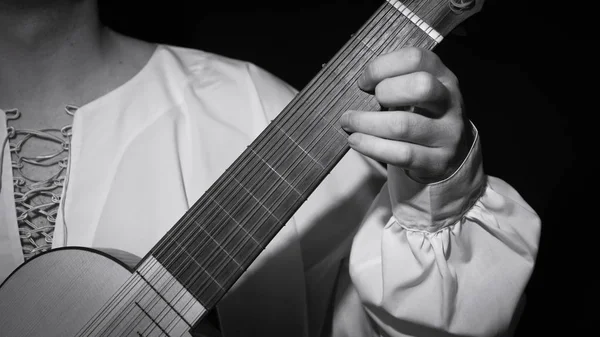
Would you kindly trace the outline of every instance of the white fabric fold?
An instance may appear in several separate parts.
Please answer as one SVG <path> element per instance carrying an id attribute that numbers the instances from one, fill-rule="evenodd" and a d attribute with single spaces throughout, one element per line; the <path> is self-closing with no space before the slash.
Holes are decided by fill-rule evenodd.
<path id="1" fill-rule="evenodd" d="M 533 269 L 540 233 L 540 222 L 536 214 L 508 184 L 497 178 L 485 176 L 482 171 L 480 144 L 477 136 L 474 145 L 462 166 L 452 177 L 440 183 L 425 185 L 411 179 L 401 170 L 389 169 L 389 181 L 378 196 L 374 206 L 354 240 L 350 262 L 350 272 L 353 282 L 369 316 L 384 336 L 435 336 L 446 333 L 463 336 L 495 336 L 507 333 L 517 306 Z"/>
<path id="2" fill-rule="evenodd" d="M 378 164 L 350 150 L 218 306 L 225 337 L 248 336 L 366 336 L 379 335 L 400 336 L 447 331 L 456 334 L 486 336 L 505 329 L 531 272 L 539 238 L 539 218 L 507 183 L 484 175 L 481 166 L 481 152 L 478 139 L 460 169 L 449 180 L 426 186 L 411 180 L 401 169 L 388 168 L 388 183 L 383 185 L 386 175 Z M 143 257 L 296 94 L 294 89 L 255 65 L 192 49 L 160 45 L 148 63 L 131 81 L 79 109 L 74 119 L 69 185 L 57 223 L 65 221 L 68 229 L 67 245 L 119 249 Z M 0 282 L 23 261 L 16 224 L 10 163 L 5 157 L 0 200 Z M 55 228 L 54 247 L 61 246 L 65 234 L 60 225 Z M 0 139 L 6 136 L 6 126 L 0 122 Z"/>

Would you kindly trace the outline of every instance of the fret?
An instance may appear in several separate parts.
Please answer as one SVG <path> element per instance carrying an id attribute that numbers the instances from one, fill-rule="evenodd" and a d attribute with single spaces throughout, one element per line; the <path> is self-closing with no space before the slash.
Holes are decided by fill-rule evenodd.
<path id="1" fill-rule="evenodd" d="M 256 199 L 259 207 L 264 207 L 281 225 L 285 224 L 283 220 L 289 207 L 297 200 L 302 200 L 302 185 L 298 185 L 292 178 L 291 171 L 285 168 L 289 167 L 297 170 L 298 167 L 294 165 L 289 165 L 288 161 L 277 156 L 264 157 L 253 155 L 250 158 L 244 171 L 240 174 L 235 176 L 241 183 L 240 185 L 245 191 L 252 190 L 252 197 Z M 306 170 L 302 172 L 307 173 L 312 171 L 318 173 L 323 172 L 322 168 L 317 166 L 299 147 L 291 146 L 286 153 L 280 153 L 279 156 L 285 156 L 293 158 L 298 163 L 302 162 L 309 164 L 300 166 Z"/>
<path id="2" fill-rule="evenodd" d="M 339 133 L 335 131 L 329 132 L 327 137 L 322 137 L 326 140 L 321 139 L 315 146 L 316 148 L 320 148 L 319 153 L 319 160 L 328 168 L 325 173 L 329 172 L 342 156 L 348 151 L 349 147 L 347 141 L 347 134 L 343 133 Z M 314 182 L 320 182 L 326 175 L 322 175 Z"/>
<path id="3" fill-rule="evenodd" d="M 155 282 L 149 282 L 139 271 L 134 272 L 143 280 L 146 286 L 150 288 L 155 295 L 155 300 L 160 300 L 174 312 L 186 324 L 190 327 L 192 327 L 192 323 L 189 322 L 185 317 L 180 314 L 185 308 L 181 307 L 181 299 L 185 294 L 185 292 L 181 292 L 181 288 L 177 287 L 177 283 L 175 280 L 163 277 L 164 284 L 159 291 L 156 287 L 159 284 Z M 172 303 L 180 307 L 179 310 Z M 173 290 L 177 290 L 177 292 L 173 294 Z M 168 296 L 171 299 L 167 299 Z M 139 306 L 139 302 L 136 302 Z"/>
<path id="4" fill-rule="evenodd" d="M 251 219 L 256 220 L 257 216 L 265 219 L 265 213 L 269 213 L 270 211 L 259 205 L 253 197 L 243 191 L 243 187 L 237 184 L 232 183 L 234 176 L 230 176 L 230 180 L 224 189 L 222 193 L 215 195 L 206 195 L 210 202 L 205 202 L 203 211 L 193 220 L 197 224 L 202 224 L 211 235 L 215 235 L 214 229 L 220 230 L 227 229 L 231 227 L 241 229 L 243 222 L 247 222 Z M 257 244 L 261 241 L 261 235 L 253 231 L 253 227 L 246 227 L 244 231 L 252 236 Z M 281 224 L 280 220 L 272 217 L 272 223 Z M 256 167 L 256 162 L 251 164 Z M 224 233 L 217 233 L 218 236 Z"/>
<path id="5" fill-rule="evenodd" d="M 303 144 L 299 144 L 291 139 L 290 136 L 283 132 L 280 128 L 274 127 L 272 131 L 272 139 L 276 145 L 269 147 L 265 147 L 254 149 L 250 147 L 251 152 L 256 155 L 256 159 L 250 161 L 247 166 L 253 168 L 250 174 L 237 178 L 241 180 L 245 179 L 256 180 L 256 172 L 269 170 L 274 173 L 264 172 L 264 178 L 260 183 L 264 185 L 274 186 L 279 180 L 285 183 L 298 196 L 293 199 L 302 199 L 309 188 L 310 183 L 318 178 L 325 169 L 326 163 L 322 162 L 319 157 L 320 153 L 313 148 L 306 150 L 303 148 Z M 278 194 L 282 196 L 285 190 Z M 257 184 L 252 184 L 251 188 Z"/>
<path id="6" fill-rule="evenodd" d="M 282 181 L 288 185 L 295 192 L 299 195 L 303 194 L 297 190 L 287 179 L 287 178 L 281 175 L 274 167 L 270 165 L 268 161 L 263 158 L 256 152 L 250 148 L 249 148 L 252 153 L 257 157 Z M 323 169 L 325 169 L 321 164 L 312 157 L 309 153 L 296 143 L 286 134 L 286 137 L 292 141 L 297 147 L 301 151 L 315 164 L 319 165 Z M 236 182 L 242 186 L 244 185 L 236 179 Z M 251 192 L 244 187 L 250 194 Z M 278 130 L 283 132 L 279 127 Z M 287 156 L 290 153 L 286 153 Z M 302 160 L 302 158 L 299 159 Z"/>
<path id="7" fill-rule="evenodd" d="M 233 241 L 232 245 L 237 244 L 237 231 L 241 235 L 248 233 L 256 244 L 262 248 L 265 246 L 265 237 L 268 236 L 268 229 L 261 227 L 276 227 L 282 225 L 281 221 L 273 215 L 272 211 L 262 206 L 251 196 L 247 193 L 243 192 L 242 187 L 236 184 L 234 190 L 223 198 L 228 198 L 221 201 L 216 201 L 212 199 L 210 205 L 219 205 L 211 210 L 199 215 L 195 221 L 196 224 L 201 224 L 216 238 L 224 240 L 227 239 Z M 223 241 L 226 248 L 229 244 L 229 241 Z M 223 201 L 232 201 L 230 204 Z M 229 206 L 218 206 L 220 205 L 231 205 Z"/>
<path id="8" fill-rule="evenodd" d="M 234 224 L 252 240 L 260 247 L 264 249 L 264 245 L 253 236 L 241 223 L 237 221 L 235 217 L 232 215 L 224 208 L 213 199 L 212 201 L 223 211 Z M 203 231 L 209 235 L 210 235 L 210 232 L 205 229 L 202 224 L 195 220 L 194 223 L 198 226 L 196 227 L 201 227 Z M 225 228 L 225 226 L 217 226 L 217 228 L 221 228 L 219 229 Z M 265 209 L 265 211 L 272 215 L 268 210 L 269 209 Z M 214 241 L 217 242 L 217 240 L 213 238 Z M 235 228 L 232 229 L 235 230 Z"/>
<path id="9" fill-rule="evenodd" d="M 248 247 L 255 250 L 258 246 L 246 235 L 230 221 L 222 229 L 214 232 L 211 239 L 206 235 L 207 231 L 192 234 L 184 246 L 174 241 L 184 254 L 174 254 L 174 260 L 169 260 L 165 267 L 183 284 L 194 294 L 198 295 L 215 285 L 222 291 L 228 287 L 231 276 L 246 269 L 244 255 L 239 253 L 242 247 L 242 253 L 247 254 Z M 238 255 L 239 261 L 234 256 Z M 240 242 L 245 243 L 240 246 Z"/>
<path id="10" fill-rule="evenodd" d="M 278 225 L 282 224 L 278 218 L 272 215 L 271 210 L 258 203 L 253 196 L 245 192 L 243 187 L 236 183 L 232 183 L 236 176 L 231 176 L 231 180 L 228 185 L 229 189 L 224 189 L 224 193 L 208 197 L 210 201 L 209 205 L 217 205 L 210 211 L 206 211 L 198 216 L 194 221 L 197 224 L 203 224 L 207 230 L 213 233 L 215 228 L 220 230 L 229 228 L 238 229 L 244 228 L 244 232 L 250 234 L 255 242 L 260 246 L 264 246 L 261 241 L 262 235 L 254 231 L 255 227 L 249 226 L 244 227 L 243 223 L 248 223 L 250 218 L 255 214 L 272 220 L 271 222 Z"/>
<path id="11" fill-rule="evenodd" d="M 121 297 L 119 301 L 112 301 L 101 311 L 103 319 L 96 322 L 86 335 L 93 336 L 115 337 L 128 336 L 160 336 L 164 330 L 174 336 L 179 336 L 189 330 L 193 323 L 197 320 L 207 311 L 193 296 L 154 259 L 150 257 L 141 264 L 139 269 L 125 285 L 121 292 Z"/>
<path id="12" fill-rule="evenodd" d="M 193 256 L 183 247 L 176 241 L 172 241 L 181 249 L 179 250 L 185 254 L 182 257 L 187 260 L 190 261 L 199 267 L 201 271 L 202 271 L 218 286 L 222 289 L 224 290 L 225 288 L 211 273 L 207 271 L 206 267 L 203 266 L 203 264 L 199 263 L 194 256 Z M 218 252 L 215 254 L 217 254 L 223 250 L 215 250 L 217 249 L 211 251 L 216 252 Z M 221 248 L 221 246 L 217 244 L 216 243 L 217 247 L 215 248 Z M 214 259 L 210 259 L 213 261 L 217 260 L 216 258 L 212 258 Z M 206 242 L 204 246 L 209 246 Z M 229 256 L 229 254 L 226 255 Z"/>
<path id="13" fill-rule="evenodd" d="M 197 254 L 192 255 L 186 249 L 181 250 L 185 253 L 173 255 L 174 259 L 167 264 L 161 263 L 168 272 L 168 275 L 175 278 L 203 307 L 207 307 L 211 298 L 216 294 L 223 295 L 229 286 L 228 281 L 235 272 L 231 269 L 235 269 L 238 267 L 227 260 L 225 261 L 230 263 L 223 263 L 223 260 L 215 257 L 216 256 L 223 257 L 223 253 L 210 244 L 204 244 L 214 250 L 208 254 L 204 254 L 204 259 L 200 259 L 201 255 Z"/>
<path id="14" fill-rule="evenodd" d="M 332 122 L 324 119 L 319 113 L 320 111 L 315 109 L 313 114 L 307 114 L 306 120 L 301 120 L 294 124 L 290 123 L 283 124 L 275 123 L 270 124 L 274 130 L 268 139 L 262 139 L 256 144 L 262 148 L 261 155 L 266 156 L 270 155 L 275 156 L 285 152 L 284 151 L 293 151 L 298 153 L 302 152 L 306 155 L 306 159 L 316 164 L 323 172 L 327 167 L 327 163 L 322 162 L 319 158 L 319 149 L 314 146 L 321 138 L 327 137 L 332 128 Z M 283 151 L 278 149 L 272 151 L 270 146 L 262 145 L 273 140 L 283 141 L 281 135 L 291 141 L 292 143 L 300 152 L 298 152 L 291 146 L 286 147 Z M 282 158 L 281 162 L 287 160 L 287 158 Z"/>
<path id="15" fill-rule="evenodd" d="M 280 224 L 282 221 L 277 216 L 270 211 L 270 207 L 266 206 L 261 200 L 254 195 L 254 193 L 244 186 L 243 183 L 238 180 L 234 178 L 234 179 L 245 191 L 249 195 L 262 207 L 266 210 L 267 213 L 272 216 L 276 218 Z M 276 172 L 271 167 L 270 168 L 274 171 L 272 172 Z M 280 180 L 285 181 L 285 178 Z M 287 184 L 290 186 L 292 185 Z"/>
<path id="16" fill-rule="evenodd" d="M 201 225 L 195 222 L 193 222 L 199 226 L 195 227 L 201 229 L 202 233 L 206 235 L 229 257 L 231 261 L 235 263 L 241 269 L 243 269 L 242 265 L 236 261 L 235 257 L 231 255 L 228 251 L 228 250 L 220 243 L 224 241 L 218 240 L 214 237 Z M 254 238 L 238 223 L 236 223 L 240 229 L 242 231 L 252 239 Z M 197 251 L 197 249 L 192 249 L 192 251 Z"/>
<path id="17" fill-rule="evenodd" d="M 155 329 L 153 328 L 158 328 L 162 334 L 168 335 L 168 332 L 162 327 L 160 323 L 155 320 L 152 315 L 141 306 L 138 302 L 134 302 L 137 308 L 141 311 L 143 315 L 147 320 L 146 324 L 138 323 L 135 329 L 138 336 L 145 336 L 141 331 L 151 331 Z M 148 336 L 148 333 L 145 334 Z"/>
<path id="18" fill-rule="evenodd" d="M 409 19 L 417 26 L 433 39 L 436 43 L 440 43 L 444 37 L 439 33 L 425 21 L 419 17 L 407 7 L 400 2 L 396 0 L 386 0 L 406 17 Z"/>
<path id="19" fill-rule="evenodd" d="M 358 109 L 363 108 L 371 108 L 377 105 L 370 102 L 372 98 L 365 99 L 366 97 L 357 97 L 357 89 L 349 90 L 349 87 L 355 87 L 354 83 L 364 66 L 376 53 L 369 51 L 383 52 L 375 49 L 382 48 L 383 44 L 389 42 L 389 38 L 394 36 L 394 30 L 390 28 L 397 29 L 402 26 L 402 20 L 398 20 L 398 12 L 389 9 L 383 19 L 388 21 L 388 27 L 382 31 L 386 32 L 391 29 L 391 33 L 383 34 L 377 30 L 373 30 L 360 39 L 363 45 L 369 46 L 369 49 L 361 48 L 354 52 L 353 57 L 347 58 L 342 58 L 341 62 L 328 63 L 328 67 L 335 69 L 342 69 L 351 64 L 350 70 L 343 74 L 344 78 L 342 80 L 340 71 L 333 71 L 336 85 L 331 90 L 330 96 L 337 97 L 337 99 L 321 100 L 317 104 L 309 107 L 316 111 L 311 115 L 310 113 L 307 118 L 301 119 L 300 125 L 292 125 L 292 133 L 303 135 L 309 135 L 304 137 L 308 142 L 312 141 L 310 135 L 318 134 L 324 129 L 323 124 L 319 118 L 311 118 L 312 115 L 328 121 L 336 120 L 342 112 L 352 108 Z M 348 101 L 351 97 L 364 99 L 356 101 L 359 104 L 351 104 L 355 102 Z M 299 109 L 296 114 L 301 115 L 305 115 L 305 109 Z M 374 38 L 376 34 L 388 36 L 385 39 L 380 37 Z M 345 135 L 339 127 L 335 130 Z M 368 44 L 369 39 L 377 42 Z M 278 127 L 278 123 L 272 123 Z M 308 102 L 303 105 L 312 104 Z M 411 29 L 416 30 L 413 26 Z"/>
<path id="20" fill-rule="evenodd" d="M 166 258 L 162 256 L 162 262 L 172 275 L 176 277 L 187 289 L 196 296 L 200 294 L 201 291 L 222 292 L 229 286 L 227 282 L 231 275 L 238 271 L 244 270 L 240 263 L 234 260 L 231 254 L 227 253 L 229 249 L 222 244 L 217 240 L 212 240 L 208 239 L 205 230 L 200 233 L 192 233 L 184 244 L 180 243 L 176 241 L 172 242 L 171 250 L 175 253 Z M 233 251 L 235 247 L 229 248 Z M 243 236 L 244 240 L 248 236 Z"/>
<path id="21" fill-rule="evenodd" d="M 233 221 L 238 228 L 246 234 L 259 246 L 263 248 L 264 248 L 263 244 L 254 238 L 251 233 L 247 231 L 241 223 L 236 220 L 234 216 L 233 216 L 215 200 L 213 199 L 211 200 L 227 215 L 229 219 Z M 198 223 L 198 221 L 194 221 L 194 223 L 206 233 L 210 236 L 210 233 L 205 229 L 201 223 Z M 222 228 L 226 226 L 224 226 L 219 226 L 216 228 Z M 264 210 L 268 212 L 268 208 Z M 212 239 L 216 242 L 217 242 L 214 238 Z"/>
<path id="22" fill-rule="evenodd" d="M 387 30 L 394 21 L 390 20 L 390 16 L 397 17 L 398 15 L 391 7 L 386 10 L 380 10 L 375 17 L 380 22 L 385 22 L 379 27 L 365 27 L 342 49 L 333 57 L 333 61 L 328 63 L 316 78 L 308 84 L 307 89 L 303 90 L 291 104 L 280 114 L 281 118 L 287 116 L 286 110 L 296 109 L 294 115 L 299 117 L 287 119 L 292 123 L 296 123 L 299 118 L 303 124 L 314 122 L 314 116 L 321 116 L 330 121 L 331 119 L 328 107 L 337 101 L 336 98 L 353 86 L 357 76 L 368 61 L 375 57 L 378 51 L 365 47 L 365 41 L 376 40 Z M 306 127 L 293 127 L 289 129 L 297 129 L 301 132 L 306 131 Z"/>
<path id="23" fill-rule="evenodd" d="M 239 270 L 240 263 L 244 265 L 247 256 L 262 251 L 264 244 L 258 245 L 259 241 L 267 242 L 267 236 L 274 236 L 274 230 L 280 226 L 280 222 L 277 218 L 273 221 L 274 216 L 268 208 L 260 207 L 257 200 L 238 190 L 234 190 L 229 196 L 235 198 L 237 207 L 227 210 L 222 206 L 216 206 L 223 212 L 205 212 L 211 217 L 210 221 L 195 221 L 199 223 L 206 223 L 209 228 L 205 228 L 199 233 L 189 236 L 184 245 L 179 244 L 189 257 L 217 282 L 220 288 L 231 279 L 233 274 Z M 205 301 L 209 300 L 202 294 L 207 292 L 208 287 L 214 288 L 211 283 L 201 279 L 198 274 L 183 273 L 172 269 L 171 266 L 189 265 L 185 258 L 178 257 L 174 260 L 170 260 L 166 267 L 186 285 L 196 290 L 195 294 L 199 295 Z M 243 261 L 234 263 L 239 267 L 232 266 L 231 262 L 237 256 L 244 257 Z M 246 229 L 242 229 L 240 222 L 245 221 L 251 225 Z M 203 233 L 210 233 L 211 237 L 210 242 L 204 237 Z M 213 200 L 213 204 L 218 205 L 222 203 Z"/>
<path id="24" fill-rule="evenodd" d="M 205 308 L 210 309 L 227 291 L 349 149 L 346 132 L 339 126 L 338 119 L 346 110 L 377 110 L 381 108 L 373 96 L 360 90 L 355 83 L 369 62 L 377 56 L 405 46 L 415 46 L 431 50 L 457 24 L 473 13 L 451 8 L 447 0 L 410 0 L 404 1 L 386 0 L 378 10 L 267 127 L 154 248 L 149 257 L 159 265 Z"/>
<path id="25" fill-rule="evenodd" d="M 321 70 L 306 86 L 298 95 L 297 98 L 303 95 L 317 95 L 316 99 L 321 99 L 325 98 L 319 93 L 324 93 L 325 91 L 318 83 L 326 81 L 330 74 L 331 69 L 335 69 L 333 63 L 345 60 L 352 61 L 354 54 L 349 52 L 355 49 L 358 44 L 360 44 L 360 40 L 377 29 L 378 25 L 386 14 L 392 9 L 383 7 L 378 10 L 358 31 L 334 56 L 331 61 L 324 66 Z M 284 117 L 286 110 L 296 109 L 296 104 L 299 99 L 295 99 L 276 117 L 275 121 L 280 120 Z M 340 56 L 346 55 L 346 57 L 342 57 Z"/>
<path id="26" fill-rule="evenodd" d="M 400 29 L 407 28 L 411 31 L 416 31 L 417 29 L 412 25 L 408 24 L 407 19 L 392 6 L 384 4 L 387 12 L 386 16 L 382 19 L 383 23 L 380 23 L 381 28 L 371 31 L 371 33 L 363 37 L 359 40 L 362 45 L 372 52 L 371 58 L 381 54 L 387 50 L 391 41 L 399 36 L 398 32 Z"/>
<path id="27" fill-rule="evenodd" d="M 316 159 L 311 156 L 309 152 L 308 152 L 289 135 L 285 132 L 285 130 L 275 124 L 273 124 L 273 127 L 277 129 L 277 130 L 281 132 L 289 139 L 301 150 L 305 153 L 307 157 L 309 157 L 312 161 L 320 166 L 321 166 L 321 168 L 325 169 Z M 257 153 L 253 151 L 255 154 Z"/>
<path id="28" fill-rule="evenodd" d="M 153 324 L 157 324 L 172 335 L 182 335 L 178 332 L 188 331 L 193 324 L 206 310 L 186 289 L 186 288 L 168 273 L 160 263 L 152 258 L 150 258 L 144 262 L 141 274 L 136 272 L 136 277 L 142 282 L 136 282 L 136 295 L 129 300 L 137 306 L 146 311 L 148 318 L 143 321 L 136 324 L 136 331 L 140 331 L 144 336 L 152 336 L 156 335 L 155 330 L 148 329 Z M 140 315 L 136 315 L 138 320 L 140 320 Z M 154 323 L 150 323 L 153 319 Z"/>

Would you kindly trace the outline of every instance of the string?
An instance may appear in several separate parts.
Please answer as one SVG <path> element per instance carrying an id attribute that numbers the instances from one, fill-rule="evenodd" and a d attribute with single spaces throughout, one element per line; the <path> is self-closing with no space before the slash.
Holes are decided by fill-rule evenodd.
<path id="1" fill-rule="evenodd" d="M 302 118 L 299 119 L 302 120 Z M 310 133 L 309 132 L 309 134 L 310 134 Z"/>
<path id="2" fill-rule="evenodd" d="M 353 101 L 349 102 L 349 105 L 352 105 Z M 357 96 L 355 96 L 354 99 L 355 100 L 359 97 Z M 384 49 L 386 45 L 384 43 L 383 47 Z M 279 184 L 281 184 L 284 182 L 279 182 Z M 319 140 L 317 139 L 321 137 L 319 137 L 318 136 L 316 140 Z M 402 28 L 402 27 L 403 26 L 399 27 Z M 353 81 L 350 82 L 353 83 Z M 344 92 L 347 93 L 347 92 L 348 91 Z M 248 238 L 245 239 L 248 240 Z M 328 129 L 327 127 L 326 130 Z M 274 152 L 277 153 L 279 152 Z M 210 260 L 209 258 L 208 260 Z M 347 104 L 348 106 L 348 103 Z M 335 123 L 335 120 L 334 121 Z"/>
<path id="3" fill-rule="evenodd" d="M 210 260 L 210 259 L 211 258 L 207 259 Z M 243 230 L 243 227 L 242 228 Z"/>

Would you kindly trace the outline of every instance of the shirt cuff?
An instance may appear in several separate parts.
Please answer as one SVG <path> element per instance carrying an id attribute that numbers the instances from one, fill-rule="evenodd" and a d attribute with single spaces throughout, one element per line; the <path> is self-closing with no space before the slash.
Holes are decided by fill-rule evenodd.
<path id="1" fill-rule="evenodd" d="M 389 165 L 388 172 L 389 191 L 393 215 L 399 225 L 408 229 L 429 232 L 435 232 L 458 222 L 461 218 L 473 205 L 485 189 L 485 176 L 483 172 L 481 148 L 478 131 L 471 122 L 474 139 L 468 154 L 457 170 L 449 177 L 441 181 L 429 184 L 420 183 L 409 177 L 403 169 Z"/>

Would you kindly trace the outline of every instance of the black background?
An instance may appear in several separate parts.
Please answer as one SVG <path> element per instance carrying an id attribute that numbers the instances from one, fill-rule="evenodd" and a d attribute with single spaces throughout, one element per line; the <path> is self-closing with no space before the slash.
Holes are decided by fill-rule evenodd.
<path id="1" fill-rule="evenodd" d="M 542 218 L 543 228 L 537 264 L 526 291 L 528 302 L 517 331 L 517 337 L 553 333 L 572 336 L 591 332 L 595 302 L 592 298 L 592 273 L 597 264 L 589 262 L 596 245 L 595 223 L 587 214 L 593 214 L 595 193 L 585 175 L 595 167 L 583 164 L 584 155 L 593 156 L 594 152 L 585 148 L 580 136 L 593 135 L 593 122 L 597 108 L 586 87 L 596 79 L 587 75 L 587 68 L 592 67 L 594 54 L 585 49 L 594 42 L 579 34 L 586 29 L 566 8 L 560 9 L 550 1 L 505 1 L 487 0 L 482 11 L 462 24 L 460 30 L 448 36 L 435 50 L 449 68 L 459 77 L 469 116 L 481 133 L 485 172 L 509 181 Z M 122 1 L 100 0 L 103 21 L 118 31 L 147 40 L 195 48 L 253 62 L 280 77 L 298 89 L 303 87 L 377 8 L 383 1 L 241 1 L 235 0 L 216 2 L 169 0 L 153 4 L 139 0 Z"/>

